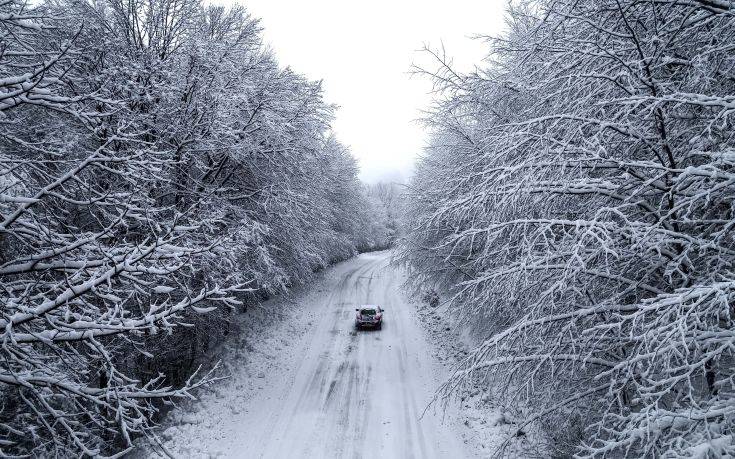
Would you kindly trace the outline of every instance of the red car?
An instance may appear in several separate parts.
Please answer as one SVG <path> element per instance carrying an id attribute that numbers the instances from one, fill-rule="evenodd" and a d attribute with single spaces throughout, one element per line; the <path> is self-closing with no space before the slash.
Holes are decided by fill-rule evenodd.
<path id="1" fill-rule="evenodd" d="M 378 306 L 372 305 L 365 305 L 355 310 L 357 311 L 355 322 L 355 328 L 370 327 L 378 329 L 382 329 L 382 318 L 384 310 Z"/>

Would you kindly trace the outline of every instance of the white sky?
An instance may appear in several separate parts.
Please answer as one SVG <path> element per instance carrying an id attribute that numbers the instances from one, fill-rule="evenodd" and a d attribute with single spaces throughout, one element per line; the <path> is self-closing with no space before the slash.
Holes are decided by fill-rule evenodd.
<path id="1" fill-rule="evenodd" d="M 483 42 L 469 38 L 478 34 L 495 35 L 502 29 L 505 0 L 375 0 L 371 1 L 329 0 L 240 0 L 252 15 L 261 19 L 266 43 L 275 51 L 281 65 L 286 65 L 314 80 L 323 80 L 326 101 L 340 105 L 334 127 L 337 137 L 350 148 L 360 162 L 362 179 L 368 182 L 383 180 L 401 180 L 409 175 L 415 158 L 420 153 L 427 137 L 416 121 L 430 102 L 430 83 L 425 79 L 409 75 L 411 64 L 427 62 L 427 57 L 418 51 L 425 42 L 435 48 L 442 44 L 460 71 L 470 70 L 484 58 L 486 48 Z M 215 0 L 214 3 L 232 4 L 235 0 Z"/>

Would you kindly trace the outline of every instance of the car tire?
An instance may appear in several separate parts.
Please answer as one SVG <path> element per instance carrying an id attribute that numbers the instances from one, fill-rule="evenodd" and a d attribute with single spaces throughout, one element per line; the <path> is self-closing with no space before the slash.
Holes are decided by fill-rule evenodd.
<path id="1" fill-rule="evenodd" d="M 382 322 L 378 324 L 377 327 L 378 330 L 382 330 Z"/>

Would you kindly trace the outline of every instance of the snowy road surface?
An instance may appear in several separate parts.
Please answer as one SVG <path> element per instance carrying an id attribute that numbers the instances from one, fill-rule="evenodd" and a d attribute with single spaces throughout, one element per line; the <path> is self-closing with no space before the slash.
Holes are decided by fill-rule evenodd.
<path id="1" fill-rule="evenodd" d="M 217 434 L 211 445 L 200 445 L 205 451 L 216 449 L 216 456 L 227 457 L 300 458 L 344 457 L 457 458 L 466 456 L 463 442 L 450 422 L 442 420 L 441 410 L 425 409 L 437 386 L 436 367 L 411 305 L 407 304 L 400 287 L 404 277 L 389 264 L 389 251 L 360 256 L 333 268 L 319 293 L 304 301 L 313 302 L 302 309 L 314 314 L 304 315 L 302 324 L 309 329 L 296 344 L 282 349 L 287 355 L 272 357 L 291 359 L 290 369 L 279 374 L 259 375 L 264 378 L 262 388 L 235 417 L 223 411 L 226 420 L 216 425 Z M 385 309 L 383 330 L 354 331 L 355 308 L 363 304 L 379 304 Z M 300 321 L 299 316 L 286 319 Z"/>

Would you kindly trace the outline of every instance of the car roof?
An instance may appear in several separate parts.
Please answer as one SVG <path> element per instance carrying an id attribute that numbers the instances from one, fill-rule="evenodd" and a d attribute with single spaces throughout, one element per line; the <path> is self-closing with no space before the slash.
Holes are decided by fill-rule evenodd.
<path id="1" fill-rule="evenodd" d="M 360 306 L 360 309 L 380 309 L 380 307 L 376 305 L 364 305 Z"/>

